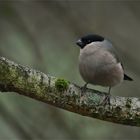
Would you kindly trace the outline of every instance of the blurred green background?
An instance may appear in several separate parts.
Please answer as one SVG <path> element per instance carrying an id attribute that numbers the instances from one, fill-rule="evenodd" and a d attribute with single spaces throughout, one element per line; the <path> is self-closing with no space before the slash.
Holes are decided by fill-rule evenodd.
<path id="1" fill-rule="evenodd" d="M 124 65 L 126 73 L 134 78 L 134 82 L 126 82 L 112 89 L 112 95 L 117 96 L 133 96 L 140 97 L 140 68 L 139 64 L 140 58 L 140 2 L 136 1 L 94 1 L 83 0 L 75 1 L 74 0 L 68 1 L 60 0 L 62 1 L 36 1 L 26 0 L 8 1 L 0 0 L 0 56 L 3 56 L 23 65 L 39 70 L 50 75 L 64 78 L 72 82 L 82 85 L 84 83 L 78 72 L 78 60 L 79 48 L 75 45 L 75 41 L 82 36 L 89 33 L 94 33 L 103 35 L 112 41 L 119 53 Z M 140 139 L 140 128 L 120 125 L 86 117 L 62 110 L 29 98 L 12 93 L 1 93 L 0 98 L 0 139 L 3 140 L 35 139 L 39 140 L 43 139 L 58 140 L 75 140 L 80 139 L 85 140 L 131 140 L 129 139 L 136 140 Z M 93 88 L 103 91 L 107 91 L 106 88 L 91 86 Z"/>

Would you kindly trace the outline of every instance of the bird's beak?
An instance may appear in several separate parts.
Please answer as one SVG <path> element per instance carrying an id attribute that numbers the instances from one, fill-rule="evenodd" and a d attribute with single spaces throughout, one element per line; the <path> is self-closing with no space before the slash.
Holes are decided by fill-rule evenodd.
<path id="1" fill-rule="evenodd" d="M 78 46 L 83 47 L 83 43 L 80 38 L 76 43 Z"/>

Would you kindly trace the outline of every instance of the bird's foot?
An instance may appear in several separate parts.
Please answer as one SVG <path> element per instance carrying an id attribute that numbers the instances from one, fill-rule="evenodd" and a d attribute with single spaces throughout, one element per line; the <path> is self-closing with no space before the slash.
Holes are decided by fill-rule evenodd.
<path id="1" fill-rule="evenodd" d="M 106 106 L 104 105 L 109 105 L 110 107 L 110 101 L 111 93 L 110 95 L 111 87 L 109 87 L 108 93 L 105 97 L 101 104 L 101 105 Z"/>
<path id="2" fill-rule="evenodd" d="M 105 106 L 106 105 L 110 105 L 110 99 L 111 95 L 109 94 L 107 94 L 101 103 L 101 105 Z"/>
<path id="3" fill-rule="evenodd" d="M 87 83 L 83 86 L 79 88 L 81 89 L 80 96 L 80 105 L 83 100 L 84 102 L 84 97 L 85 99 L 84 94 L 87 88 L 88 83 Z"/>
<path id="4" fill-rule="evenodd" d="M 85 91 L 86 91 L 88 83 L 87 83 L 79 89 L 81 89 L 81 97 Z"/>

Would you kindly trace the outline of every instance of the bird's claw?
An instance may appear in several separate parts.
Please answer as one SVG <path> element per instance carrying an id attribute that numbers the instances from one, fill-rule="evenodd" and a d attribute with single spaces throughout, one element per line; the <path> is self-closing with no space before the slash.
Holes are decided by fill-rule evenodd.
<path id="1" fill-rule="evenodd" d="M 101 105 L 105 106 L 106 105 L 110 105 L 110 94 L 108 94 L 108 96 L 107 94 L 101 103 Z"/>
<path id="2" fill-rule="evenodd" d="M 87 87 L 87 83 L 88 84 L 87 82 L 84 86 L 80 87 L 81 91 L 81 95 L 86 91 Z"/>

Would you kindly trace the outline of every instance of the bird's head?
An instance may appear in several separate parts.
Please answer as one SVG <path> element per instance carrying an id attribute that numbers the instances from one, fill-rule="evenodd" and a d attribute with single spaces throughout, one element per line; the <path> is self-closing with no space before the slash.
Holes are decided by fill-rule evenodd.
<path id="1" fill-rule="evenodd" d="M 103 37 L 99 35 L 93 34 L 89 34 L 91 35 L 87 35 L 80 38 L 76 43 L 82 50 L 86 45 L 87 45 L 93 42 L 100 42 L 104 41 L 104 37 Z"/>

